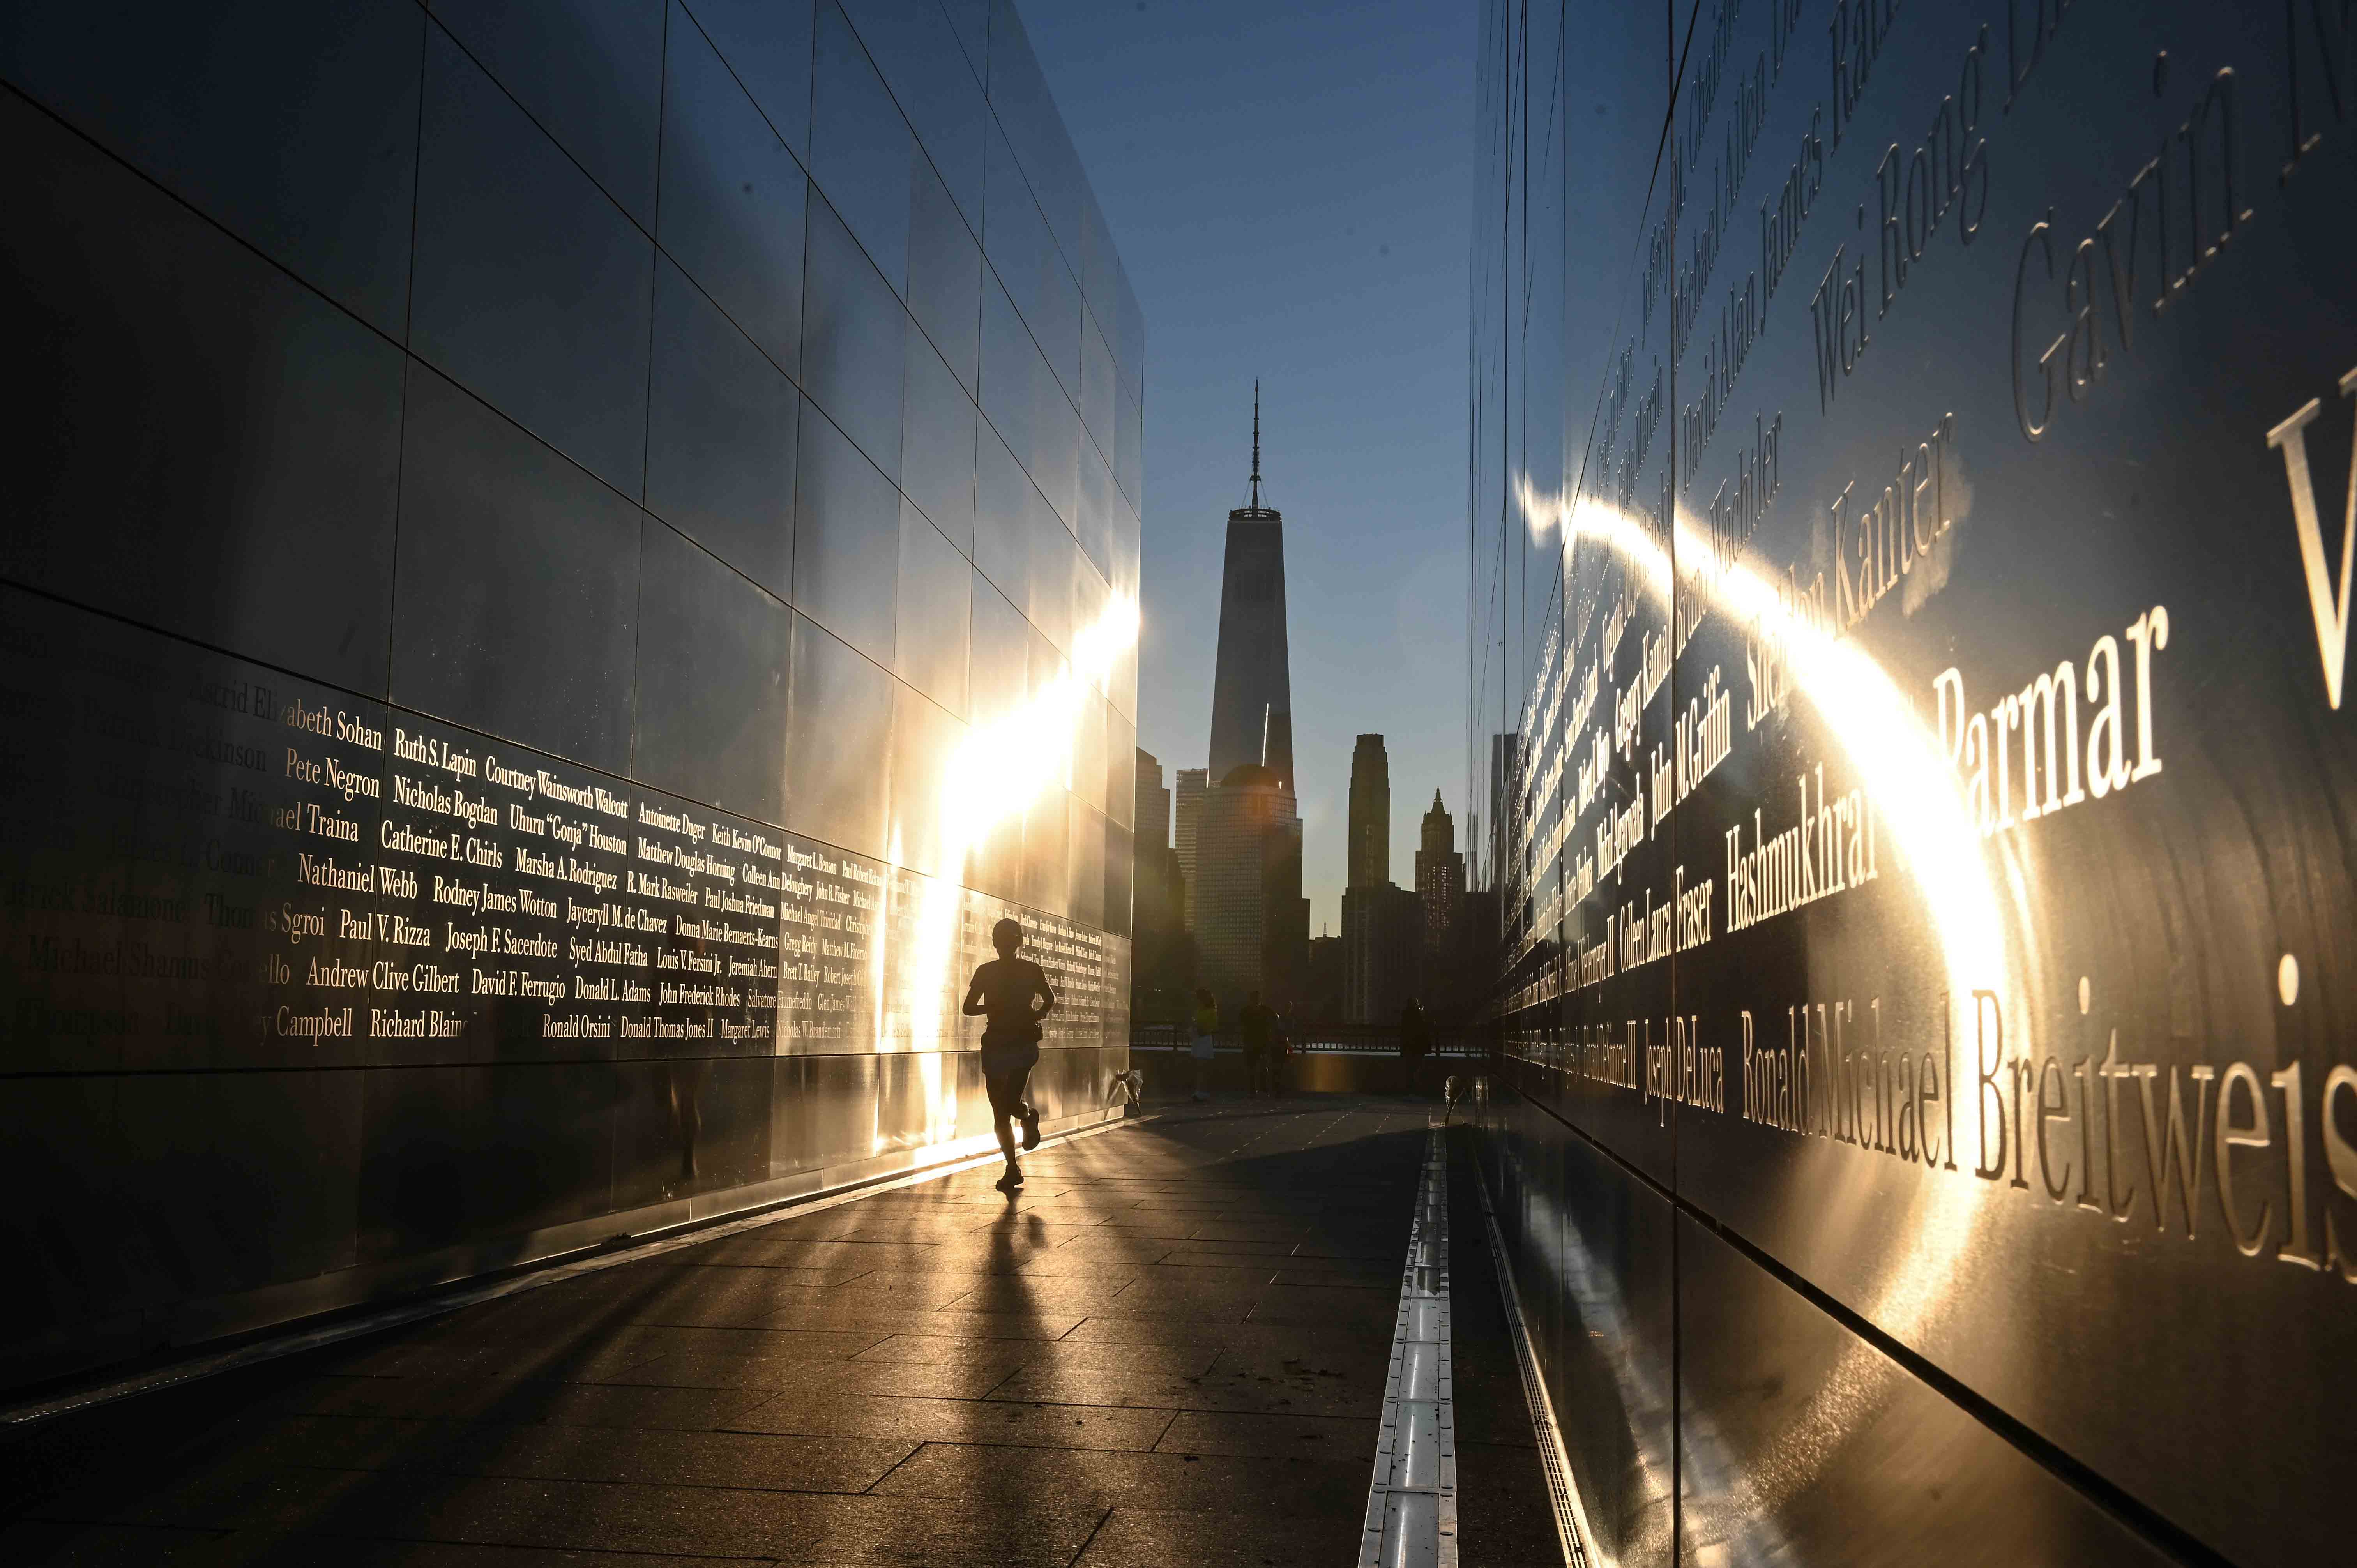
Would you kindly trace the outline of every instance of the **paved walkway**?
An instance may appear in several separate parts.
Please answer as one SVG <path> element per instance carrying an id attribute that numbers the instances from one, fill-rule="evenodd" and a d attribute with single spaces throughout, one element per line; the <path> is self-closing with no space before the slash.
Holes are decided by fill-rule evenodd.
<path id="1" fill-rule="evenodd" d="M 411 1563 L 489 1568 L 748 1560 L 813 1565 L 1024 1568 L 1351 1564 L 1359 1549 L 1409 1216 L 1431 1103 L 1311 1098 L 1196 1109 L 1039 1151 L 1020 1200 L 1010 1205 L 984 1169 L 894 1191 L 274 1363 L 58 1420 L 0 1442 L 0 1561 Z M 1559 1562 L 1471 1183 L 1461 1151 L 1452 1175 L 1460 1537 L 1466 1564 Z"/>

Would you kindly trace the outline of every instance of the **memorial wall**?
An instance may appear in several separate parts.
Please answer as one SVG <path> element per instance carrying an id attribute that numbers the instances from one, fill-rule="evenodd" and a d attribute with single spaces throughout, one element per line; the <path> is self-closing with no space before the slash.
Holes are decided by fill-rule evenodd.
<path id="1" fill-rule="evenodd" d="M 16 1386 L 993 1147 L 963 987 L 998 918 L 1013 915 L 1060 994 L 1031 1090 L 1051 1130 L 1103 1120 L 1125 1054 L 1143 329 L 1135 299 L 1012 7 L 982 0 L 544 5 L 362 0 L 345 5 L 21 5 L 0 20 L 5 336 L 26 394 L 1 440 L 12 489 L 1 544 L 0 1178 L 8 1193 L 0 1382 Z"/>
<path id="2" fill-rule="evenodd" d="M 2344 676 L 2357 524 L 2357 276 L 2348 263 L 2357 183 L 2357 20 L 2334 5 L 2119 5 L 2102 0 L 1706 0 L 1666 6 L 1483 6 L 1474 240 L 1472 765 L 1493 800 L 1508 959 L 1496 1003 L 1506 1060 L 1480 1109 L 1485 1161 L 1598 1560 L 1617 1563 L 2317 1563 L 2347 1559 L 2357 1421 L 2357 904 L 2351 846 L 2357 757 Z"/>

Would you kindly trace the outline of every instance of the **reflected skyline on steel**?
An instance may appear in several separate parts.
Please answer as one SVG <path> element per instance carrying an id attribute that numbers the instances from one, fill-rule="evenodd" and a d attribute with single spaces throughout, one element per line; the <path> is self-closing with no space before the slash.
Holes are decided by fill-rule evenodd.
<path id="1" fill-rule="evenodd" d="M 1667 605 L 1679 588 L 1703 590 L 1710 610 L 1781 644 L 1794 686 L 1867 785 L 1880 822 L 1891 830 L 1926 923 L 1936 932 L 1948 988 L 1949 1026 L 1968 1038 L 1975 993 L 1996 993 L 2010 1016 L 2027 1016 L 2022 999 L 2035 990 L 2007 954 L 2035 952 L 2025 880 L 2009 841 L 1984 838 L 1952 766 L 1917 708 L 1864 647 L 1798 612 L 1781 585 L 1742 563 L 1718 560 L 1704 527 L 1679 505 L 1672 547 L 1663 549 L 1647 518 L 1584 494 L 1572 500 L 1539 489 L 1525 475 L 1516 480 L 1515 499 L 1534 542 L 1560 536 L 1567 572 L 1576 544 L 1589 542 L 1610 554 Z M 1907 1252 L 1882 1264 L 1861 1311 L 1919 1348 L 1932 1325 L 1956 1310 L 1955 1280 L 1975 1261 L 1990 1218 L 1979 1194 L 1957 1183 L 1926 1183 L 1908 1198 Z M 1708 1507 L 1734 1517 L 1772 1520 L 1835 1458 L 1878 1399 L 1880 1354 L 1862 1340 L 1851 1340 L 1835 1372 L 1776 1438 L 1778 1459 L 1724 1470 Z M 1986 854 L 2000 854 L 2018 922 L 2010 934 Z M 1889 1197 L 1858 1190 L 1846 1201 L 1888 1207 Z M 1836 1207 L 1824 1221 L 1838 1232 L 1843 1214 Z"/>

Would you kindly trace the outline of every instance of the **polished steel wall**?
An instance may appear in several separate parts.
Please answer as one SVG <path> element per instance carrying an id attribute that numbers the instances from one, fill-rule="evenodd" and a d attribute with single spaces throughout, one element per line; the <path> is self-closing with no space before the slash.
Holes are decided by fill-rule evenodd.
<path id="1" fill-rule="evenodd" d="M 1125 1058 L 1143 341 L 1141 314 L 1012 6 L 989 0 L 623 0 L 596 5 L 357 0 L 340 5 L 22 4 L 0 18 L 0 316 L 23 396 L 1 436 L 13 490 L 0 544 L 0 699 L 9 710 L 0 841 L 0 1381 L 20 1383 L 904 1166 L 989 1143 L 962 983 L 1009 913 L 1063 992 L 1033 1091 L 1051 1121 L 1095 1119 Z"/>
<path id="2" fill-rule="evenodd" d="M 1487 5 L 1481 22 L 1473 353 L 1471 771 L 1498 804 L 1505 1063 L 1481 1111 L 1487 1155 L 1598 1552 L 1617 1563 L 2304 1562 L 2345 1557 L 2357 1321 L 2357 910 L 2348 844 L 2357 756 L 2343 707 L 2357 329 L 2348 251 L 2357 155 L 2348 35 L 2334 8 L 1708 0 L 1689 6 Z"/>

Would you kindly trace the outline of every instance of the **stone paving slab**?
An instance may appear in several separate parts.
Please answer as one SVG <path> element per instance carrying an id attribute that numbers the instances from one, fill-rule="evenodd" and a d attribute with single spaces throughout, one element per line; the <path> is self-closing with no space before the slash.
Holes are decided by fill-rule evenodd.
<path id="1" fill-rule="evenodd" d="M 994 1170 L 962 1173 L 501 1299 L 421 1324 L 55 1421 L 0 1442 L 0 1561 L 31 1563 L 422 1564 L 460 1568 L 754 1561 L 835 1568 L 1286 1564 L 1351 1561 L 1358 1544 L 1427 1103 L 1309 1098 L 1200 1108 L 1039 1151 L 1015 1200 L 991 1190 Z M 1482 1415 L 1484 1434 L 1513 1454 L 1509 1492 L 1530 1464 L 1503 1405 Z"/>

